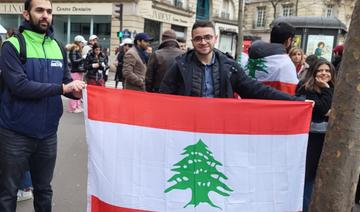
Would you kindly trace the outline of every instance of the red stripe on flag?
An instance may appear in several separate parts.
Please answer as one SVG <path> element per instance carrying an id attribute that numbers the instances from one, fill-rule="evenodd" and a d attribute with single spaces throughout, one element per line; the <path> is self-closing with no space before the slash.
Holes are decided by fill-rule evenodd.
<path id="1" fill-rule="evenodd" d="M 102 201 L 98 198 L 94 196 L 91 196 L 91 212 L 149 212 L 149 211 L 134 209 L 120 207 L 108 204 L 108 203 Z"/>
<path id="2" fill-rule="evenodd" d="M 232 99 L 221 99 L 189 97 L 141 92 L 126 90 L 107 89 L 99 86 L 87 86 L 88 106 L 88 117 L 93 120 L 164 129 L 186 131 L 208 133 L 231 134 L 253 134 L 274 135 L 301 134 L 308 133 L 311 117 L 312 108 L 311 103 L 295 101 L 284 101 Z"/>
<path id="3" fill-rule="evenodd" d="M 283 92 L 287 93 L 291 95 L 295 95 L 296 87 L 298 85 L 294 84 L 288 83 L 276 81 L 262 81 L 263 84 L 267 85 Z"/>

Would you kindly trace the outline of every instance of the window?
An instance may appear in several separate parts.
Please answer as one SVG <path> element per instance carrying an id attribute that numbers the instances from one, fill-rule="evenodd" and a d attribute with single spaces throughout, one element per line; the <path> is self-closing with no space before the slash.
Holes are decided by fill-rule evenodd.
<path id="1" fill-rule="evenodd" d="M 196 19 L 204 20 L 208 20 L 209 18 L 209 0 L 197 0 L 197 4 Z"/>
<path id="2" fill-rule="evenodd" d="M 333 5 L 327 5 L 325 12 L 325 16 L 328 17 L 332 17 L 333 15 Z"/>
<path id="3" fill-rule="evenodd" d="M 222 8 L 221 12 L 221 16 L 220 17 L 225 19 L 229 19 L 230 17 L 230 12 L 229 14 L 230 8 L 230 4 L 229 0 L 223 0 Z"/>
<path id="4" fill-rule="evenodd" d="M 293 16 L 294 12 L 293 5 L 283 5 L 283 16 Z"/>
<path id="5" fill-rule="evenodd" d="M 265 7 L 261 7 L 257 8 L 257 14 L 256 27 L 265 27 Z"/>
<path id="6" fill-rule="evenodd" d="M 145 19 L 144 26 L 144 32 L 150 35 L 153 39 L 151 42 L 151 47 L 153 47 L 154 51 L 160 44 L 160 36 L 161 22 L 156 21 L 148 19 Z"/>
<path id="7" fill-rule="evenodd" d="M 184 4 L 183 6 L 183 1 L 181 0 L 174 0 L 174 3 L 175 7 L 179 8 L 183 8 Z"/>

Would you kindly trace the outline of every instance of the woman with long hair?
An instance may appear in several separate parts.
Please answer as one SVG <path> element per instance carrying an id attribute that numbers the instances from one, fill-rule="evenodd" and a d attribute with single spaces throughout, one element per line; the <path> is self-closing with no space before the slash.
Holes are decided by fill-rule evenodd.
<path id="1" fill-rule="evenodd" d="M 304 53 L 302 49 L 298 47 L 294 47 L 289 51 L 289 55 L 296 68 L 296 72 L 297 72 L 298 79 L 301 79 L 305 72 L 309 67 L 309 66 L 305 61 L 305 57 Z"/>
<path id="2" fill-rule="evenodd" d="M 82 49 L 86 41 L 81 35 L 79 35 L 74 38 L 74 43 L 70 45 L 69 46 L 69 56 L 71 71 L 71 76 L 73 80 L 83 80 L 83 74 L 85 71 L 82 56 Z M 68 103 L 68 111 L 70 112 L 79 113 L 83 111 L 81 104 L 81 100 L 74 100 L 70 99 Z"/>
<path id="3" fill-rule="evenodd" d="M 85 60 L 85 68 L 87 71 L 86 77 L 87 81 L 87 84 L 91 85 L 104 86 L 105 86 L 105 71 L 108 65 L 106 59 L 105 55 L 102 53 L 101 49 L 101 45 L 97 43 L 94 43 L 92 47 L 92 51 L 88 53 L 88 54 Z"/>
<path id="4" fill-rule="evenodd" d="M 336 78 L 335 69 L 331 63 L 325 59 L 321 58 L 308 70 L 303 80 L 298 85 L 296 93 L 297 96 L 303 96 L 307 99 L 312 99 L 315 103 L 313 110 L 307 149 L 305 179 L 304 196 L 303 211 L 306 212 L 311 199 L 311 195 L 318 165 L 324 142 L 328 119 L 330 111 Z"/>

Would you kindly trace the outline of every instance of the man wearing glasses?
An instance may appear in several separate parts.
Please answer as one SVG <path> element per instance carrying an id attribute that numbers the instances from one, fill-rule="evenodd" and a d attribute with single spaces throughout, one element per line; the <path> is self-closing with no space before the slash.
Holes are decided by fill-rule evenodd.
<path id="1" fill-rule="evenodd" d="M 192 42 L 194 49 L 189 51 L 176 59 L 174 64 L 166 74 L 160 86 L 160 92 L 170 94 L 215 98 L 233 98 L 236 91 L 242 98 L 270 99 L 289 100 L 300 100 L 300 99 L 281 92 L 266 86 L 259 82 L 249 78 L 238 64 L 223 53 L 214 48 L 218 38 L 215 32 L 215 28 L 212 22 L 206 21 L 197 21 L 192 28 Z"/>

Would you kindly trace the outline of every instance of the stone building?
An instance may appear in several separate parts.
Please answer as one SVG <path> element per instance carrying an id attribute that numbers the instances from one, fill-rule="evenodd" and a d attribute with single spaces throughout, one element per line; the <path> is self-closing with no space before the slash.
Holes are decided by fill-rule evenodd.
<path id="1" fill-rule="evenodd" d="M 265 41 L 269 40 L 270 25 L 274 18 L 280 16 L 316 16 L 329 17 L 333 16 L 337 18 L 348 27 L 350 23 L 351 15 L 355 4 L 355 0 L 276 0 L 247 0 L 245 5 L 244 20 L 244 32 L 247 34 L 261 37 Z M 274 8 L 271 2 L 278 2 Z"/>
<path id="2" fill-rule="evenodd" d="M 54 22 L 56 37 L 64 43 L 72 42 L 75 35 L 83 35 L 87 40 L 90 35 L 95 34 L 99 37 L 99 41 L 104 48 L 110 48 L 111 52 L 119 45 L 120 41 L 118 34 L 119 31 L 124 31 L 123 35 L 133 37 L 139 32 L 144 32 L 148 33 L 154 38 L 153 45 L 155 46 L 159 44 L 162 32 L 168 29 L 174 29 L 178 37 L 183 38 L 190 43 L 191 35 L 190 37 L 191 27 L 195 20 L 196 4 L 196 0 L 122 0 L 120 1 L 110 0 L 52 0 L 53 6 Z M 5 28 L 9 29 L 18 27 L 22 20 L 23 0 L 4 0 L 0 2 L 0 22 Z M 122 5 L 122 13 L 123 17 L 122 26 L 122 30 L 120 30 L 120 23 L 118 10 L 121 3 Z"/>

